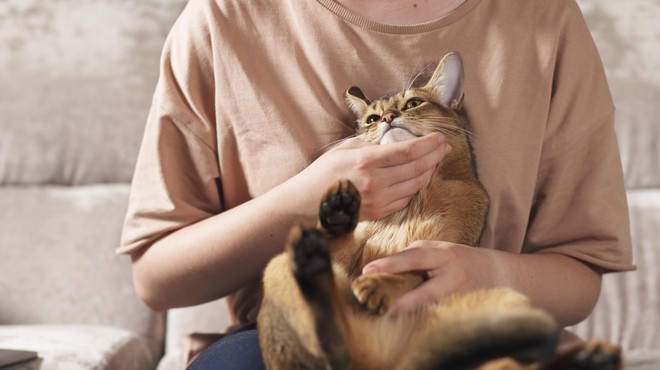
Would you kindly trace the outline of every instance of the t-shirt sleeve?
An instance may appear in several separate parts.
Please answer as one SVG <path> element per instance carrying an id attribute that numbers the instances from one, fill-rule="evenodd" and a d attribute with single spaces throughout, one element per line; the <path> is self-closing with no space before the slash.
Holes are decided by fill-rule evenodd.
<path id="1" fill-rule="evenodd" d="M 601 61 L 593 41 L 578 7 L 573 1 L 572 8 L 566 17 L 564 27 L 558 38 L 552 99 L 548 119 L 535 192 L 535 201 L 532 208 L 524 248 L 524 253 L 555 253 L 564 254 L 602 268 L 604 272 L 633 270 L 632 257 L 627 203 L 622 168 L 614 126 L 614 108 Z"/>
<path id="2" fill-rule="evenodd" d="M 175 24 L 169 34 L 162 52 L 159 80 L 154 95 L 134 173 L 128 207 L 118 253 L 130 253 L 149 245 L 171 232 L 221 212 L 222 208 L 220 192 L 214 105 L 214 93 L 211 48 L 208 41 L 204 11 L 200 6 L 203 2 L 191 1 Z"/>

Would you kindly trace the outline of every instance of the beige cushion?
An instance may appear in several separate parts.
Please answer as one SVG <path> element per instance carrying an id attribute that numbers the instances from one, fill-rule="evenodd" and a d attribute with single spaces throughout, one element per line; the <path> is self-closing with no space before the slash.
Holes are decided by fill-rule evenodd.
<path id="1" fill-rule="evenodd" d="M 119 235 L 126 207 L 129 188 L 127 184 L 72 187 L 42 187 L 0 188 L 0 241 L 1 247 L 0 270 L 2 274 L 0 281 L 0 324 L 82 323 L 108 325 L 126 329 L 152 338 L 157 341 L 162 339 L 162 315 L 153 313 L 135 295 L 132 285 L 130 260 L 113 252 L 119 242 Z"/>
<path id="2" fill-rule="evenodd" d="M 594 38 L 604 63 L 617 110 L 616 120 L 627 186 L 631 188 L 650 187 L 660 187 L 660 144 L 660 126 L 657 121 L 660 116 L 660 51 L 659 47 L 660 35 L 657 31 L 657 21 L 660 17 L 660 8 L 657 1 L 649 0 L 632 1 L 608 0 L 578 0 Z"/>
<path id="3" fill-rule="evenodd" d="M 152 343 L 131 331 L 103 326 L 85 325 L 19 325 L 15 326 L 0 326 L 0 348 L 37 351 L 39 359 L 16 367 L 22 370 L 85 370 L 89 369 L 108 370 L 140 370 L 153 369 L 158 359 Z"/>
<path id="4" fill-rule="evenodd" d="M 653 359 L 660 360 L 660 314 L 659 310 L 660 298 L 660 239 L 657 229 L 660 225 L 660 190 L 630 190 L 628 196 L 630 209 L 635 261 L 639 269 L 634 272 L 606 275 L 603 282 L 603 287 L 600 299 L 594 311 L 590 317 L 575 328 L 576 333 L 586 339 L 590 338 L 605 340 L 620 344 L 623 348 L 626 358 L 630 363 L 629 369 L 636 369 L 633 364 L 643 365 Z M 655 362 L 656 370 L 660 362 Z"/>
<path id="5" fill-rule="evenodd" d="M 0 184 L 33 184 L 37 183 L 84 184 L 103 182 L 130 182 L 148 110 L 158 74 L 160 52 L 167 32 L 186 2 L 182 0 L 94 1 L 65 0 L 59 1 L 7 0 L 0 2 L 0 82 L 0 113 Z"/>
<path id="6" fill-rule="evenodd" d="M 630 2 L 611 0 L 578 0 L 587 20 L 604 63 L 617 109 L 617 129 L 628 190 L 632 235 L 634 247 L 634 259 L 639 271 L 622 274 L 614 274 L 605 276 L 600 300 L 591 316 L 575 328 L 576 332 L 584 338 L 605 339 L 622 345 L 627 363 L 627 369 L 647 370 L 660 368 L 660 256 L 660 145 L 660 127 L 657 123 L 660 112 L 660 51 L 657 46 L 660 41 L 660 34 L 654 31 L 660 11 L 657 1 L 645 0 Z"/>

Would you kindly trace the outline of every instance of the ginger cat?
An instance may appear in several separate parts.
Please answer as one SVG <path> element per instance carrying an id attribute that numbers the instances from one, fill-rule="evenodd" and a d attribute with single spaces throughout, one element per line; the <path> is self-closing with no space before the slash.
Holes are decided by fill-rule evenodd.
<path id="1" fill-rule="evenodd" d="M 426 276 L 419 273 L 361 275 L 362 268 L 370 261 L 400 251 L 416 240 L 439 240 L 477 246 L 488 211 L 489 197 L 477 178 L 469 137 L 468 124 L 462 111 L 463 89 L 463 64 L 459 54 L 451 53 L 444 57 L 426 85 L 392 94 L 371 103 L 357 86 L 345 92 L 347 103 L 358 118 L 358 138 L 380 144 L 404 140 L 438 131 L 443 133 L 452 150 L 438 167 L 427 185 L 414 197 L 406 208 L 380 220 L 359 222 L 360 195 L 348 180 L 340 180 L 331 186 L 321 201 L 318 226 L 293 226 L 284 252 L 270 262 L 264 273 L 264 297 L 258 318 L 260 344 L 267 370 L 390 370 L 473 369 L 483 365 L 483 369 L 553 369 L 540 363 L 553 354 L 556 347 L 559 329 L 552 317 L 540 310 L 531 307 L 528 298 L 510 289 L 498 288 L 451 296 L 414 313 L 395 316 L 386 313 L 393 300 L 424 282 Z"/>

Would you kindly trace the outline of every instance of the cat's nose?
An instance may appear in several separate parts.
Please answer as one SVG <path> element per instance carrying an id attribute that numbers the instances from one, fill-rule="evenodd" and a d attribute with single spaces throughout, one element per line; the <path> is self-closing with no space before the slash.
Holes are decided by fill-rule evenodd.
<path id="1" fill-rule="evenodd" d="M 397 117 L 395 113 L 392 112 L 388 112 L 381 117 L 381 122 L 391 123 L 396 117 Z"/>

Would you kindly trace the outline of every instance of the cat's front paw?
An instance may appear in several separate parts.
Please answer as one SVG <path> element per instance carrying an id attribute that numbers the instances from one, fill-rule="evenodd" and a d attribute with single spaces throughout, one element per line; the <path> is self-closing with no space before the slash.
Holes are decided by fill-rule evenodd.
<path id="1" fill-rule="evenodd" d="M 354 295 L 357 300 L 366 310 L 375 315 L 383 315 L 389 308 L 391 301 L 384 286 L 385 282 L 381 275 L 371 274 L 373 275 L 361 275 L 352 282 L 352 290 Z"/>
<path id="2" fill-rule="evenodd" d="M 319 219 L 323 227 L 330 233 L 334 235 L 339 235 L 353 231 L 357 224 L 359 216 L 360 200 L 359 192 L 349 180 L 343 179 L 332 185 L 327 191 L 320 204 Z"/>
<path id="3" fill-rule="evenodd" d="M 388 273 L 375 273 L 358 276 L 352 283 L 352 290 L 355 298 L 366 310 L 375 315 L 381 315 L 387 312 L 392 304 L 395 300 L 421 283 L 423 279 L 420 274 L 410 273 L 393 275 Z"/>

